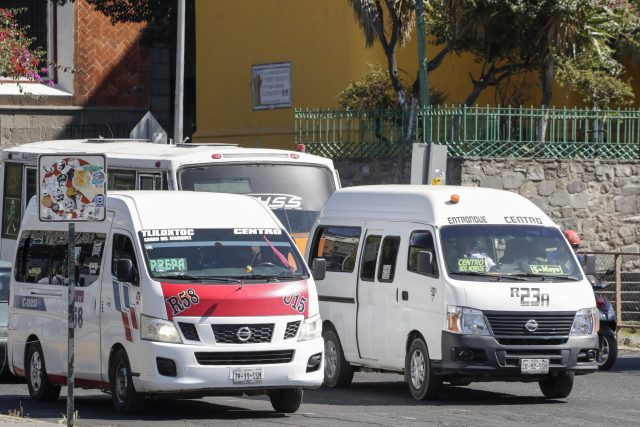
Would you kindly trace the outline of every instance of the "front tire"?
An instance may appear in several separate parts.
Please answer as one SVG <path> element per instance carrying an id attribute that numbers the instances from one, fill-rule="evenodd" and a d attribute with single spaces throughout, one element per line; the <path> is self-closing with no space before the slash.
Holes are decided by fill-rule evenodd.
<path id="1" fill-rule="evenodd" d="M 141 412 L 144 406 L 144 395 L 136 391 L 133 384 L 130 365 L 127 355 L 124 349 L 118 349 L 113 356 L 110 366 L 110 379 L 112 399 L 114 410 L 120 414 L 132 414 Z"/>
<path id="2" fill-rule="evenodd" d="M 411 395 L 417 400 L 435 399 L 442 386 L 442 378 L 434 374 L 432 369 L 426 344 L 422 338 L 415 338 L 411 344 L 408 352 L 405 358 L 405 381 L 408 383 Z"/>
<path id="3" fill-rule="evenodd" d="M 324 385 L 331 388 L 340 387 L 348 387 L 352 381 L 354 373 L 354 368 L 349 364 L 344 356 L 343 350 L 339 339 L 335 330 L 328 328 L 323 333 L 325 356 Z"/>
<path id="4" fill-rule="evenodd" d="M 39 342 L 34 342 L 28 346 L 26 362 L 26 376 L 29 393 L 32 399 L 41 402 L 53 402 L 57 401 L 61 390 L 60 386 L 50 383 L 48 379 L 43 351 Z"/>
<path id="5" fill-rule="evenodd" d="M 303 390 L 300 388 L 294 388 L 292 389 L 287 389 L 277 390 L 271 393 L 269 396 L 274 411 L 280 413 L 295 413 L 299 408 L 301 404 L 303 395 Z"/>
<path id="6" fill-rule="evenodd" d="M 598 356 L 596 360 L 599 370 L 607 370 L 611 368 L 615 362 L 617 358 L 618 350 L 617 346 L 617 342 L 614 336 L 608 335 L 599 335 L 599 349 Z"/>
<path id="7" fill-rule="evenodd" d="M 564 398 L 568 397 L 572 390 L 574 379 L 574 372 L 564 372 L 554 376 L 549 375 L 547 378 L 539 381 L 540 388 L 544 396 L 549 399 Z"/>

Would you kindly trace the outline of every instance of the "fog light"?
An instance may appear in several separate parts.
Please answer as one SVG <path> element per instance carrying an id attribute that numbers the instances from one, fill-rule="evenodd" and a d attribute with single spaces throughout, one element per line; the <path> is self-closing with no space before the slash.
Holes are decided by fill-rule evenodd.
<path id="1" fill-rule="evenodd" d="M 597 352 L 596 351 L 592 349 L 593 350 L 588 350 L 586 354 L 588 361 L 595 361 L 597 356 Z"/>
<path id="2" fill-rule="evenodd" d="M 174 361 L 170 359 L 157 357 L 159 358 L 156 358 L 157 366 L 158 371 L 160 375 L 171 377 L 177 377 L 177 372 L 176 365 Z"/>
<path id="3" fill-rule="evenodd" d="M 457 354 L 459 359 L 460 359 L 467 362 L 473 360 L 474 356 L 474 352 L 472 350 L 466 349 L 460 349 Z"/>
<path id="4" fill-rule="evenodd" d="M 322 357 L 323 357 L 322 353 L 318 353 L 313 355 L 308 359 L 306 373 L 317 371 L 320 367 L 322 361 Z"/>

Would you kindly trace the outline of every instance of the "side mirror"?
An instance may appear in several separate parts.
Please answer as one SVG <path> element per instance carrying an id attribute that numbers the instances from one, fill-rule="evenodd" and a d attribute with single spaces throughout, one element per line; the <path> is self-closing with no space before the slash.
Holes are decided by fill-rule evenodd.
<path id="1" fill-rule="evenodd" d="M 115 270 L 116 280 L 123 282 L 130 283 L 134 283 L 136 274 L 132 259 L 115 259 Z"/>
<path id="2" fill-rule="evenodd" d="M 314 280 L 324 280 L 326 273 L 326 259 L 322 258 L 315 258 L 312 262 L 312 273 Z"/>
<path id="3" fill-rule="evenodd" d="M 593 254 L 589 254 L 584 256 L 583 268 L 586 275 L 594 275 L 596 272 L 596 256 Z"/>
<path id="4" fill-rule="evenodd" d="M 417 257 L 417 272 L 420 274 L 433 275 L 434 271 L 433 264 L 432 265 L 433 260 L 433 256 L 432 252 L 428 251 L 419 251 Z"/>

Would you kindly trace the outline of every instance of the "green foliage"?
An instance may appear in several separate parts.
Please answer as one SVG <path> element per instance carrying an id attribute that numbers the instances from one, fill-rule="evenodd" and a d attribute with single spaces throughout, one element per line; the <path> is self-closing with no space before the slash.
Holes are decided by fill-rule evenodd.
<path id="1" fill-rule="evenodd" d="M 363 111 L 380 110 L 392 110 L 400 108 L 399 102 L 390 80 L 388 71 L 384 70 L 378 65 L 368 64 L 369 70 L 361 80 L 350 82 L 348 86 L 341 92 L 337 96 L 339 107 L 342 109 L 347 109 Z M 446 98 L 445 93 L 436 87 L 430 87 L 430 105 L 437 105 L 443 104 Z M 410 90 L 404 84 L 406 93 L 410 93 Z"/>
<path id="2" fill-rule="evenodd" d="M 597 67 L 590 55 L 583 54 L 573 58 L 566 58 L 558 64 L 556 76 L 557 80 L 560 85 L 571 89 L 581 94 L 585 103 L 593 108 L 602 109 L 611 108 L 615 106 L 626 106 L 631 105 L 634 99 L 634 93 L 630 84 L 620 78 L 619 66 L 612 69 L 604 67 Z"/>

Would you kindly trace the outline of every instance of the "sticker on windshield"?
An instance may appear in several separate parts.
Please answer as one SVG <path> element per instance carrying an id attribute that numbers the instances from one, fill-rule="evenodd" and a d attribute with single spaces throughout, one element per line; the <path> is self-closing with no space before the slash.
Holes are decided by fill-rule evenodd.
<path id="1" fill-rule="evenodd" d="M 153 229 L 149 230 L 143 230 L 141 231 L 144 243 L 153 242 L 178 241 L 189 241 L 193 239 L 194 233 L 194 229 Z"/>
<path id="2" fill-rule="evenodd" d="M 151 271 L 156 272 L 165 272 L 174 271 L 183 272 L 187 270 L 187 265 L 186 258 L 167 258 L 165 259 L 151 259 L 149 262 Z"/>
<path id="3" fill-rule="evenodd" d="M 269 208 L 273 210 L 274 209 L 281 209 L 302 210 L 302 198 L 298 196 L 285 194 L 269 194 L 259 193 L 261 194 L 254 193 L 249 195 L 259 200 Z"/>
<path id="4" fill-rule="evenodd" d="M 562 274 L 564 273 L 561 265 L 529 265 L 529 267 L 531 271 L 531 273 L 536 274 Z"/>
<path id="5" fill-rule="evenodd" d="M 233 231 L 235 235 L 281 235 L 283 230 L 275 228 L 235 228 Z"/>
<path id="6" fill-rule="evenodd" d="M 486 270 L 485 263 L 485 259 L 469 259 L 463 258 L 458 260 L 458 272 L 485 272 Z"/>

